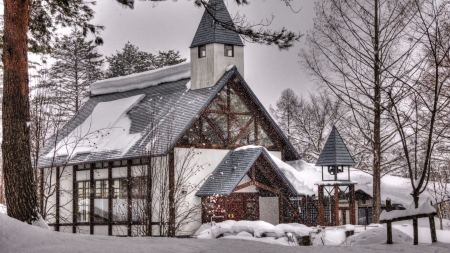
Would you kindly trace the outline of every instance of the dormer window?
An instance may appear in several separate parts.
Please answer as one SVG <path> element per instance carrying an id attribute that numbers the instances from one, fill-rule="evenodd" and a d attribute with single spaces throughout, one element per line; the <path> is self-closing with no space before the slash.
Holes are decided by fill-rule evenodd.
<path id="1" fill-rule="evenodd" d="M 233 45 L 229 45 L 225 44 L 224 47 L 224 55 L 228 57 L 234 57 L 234 47 Z"/>
<path id="2" fill-rule="evenodd" d="M 202 45 L 204 46 L 199 46 L 198 49 L 198 58 L 202 58 L 206 57 L 206 45 Z"/>

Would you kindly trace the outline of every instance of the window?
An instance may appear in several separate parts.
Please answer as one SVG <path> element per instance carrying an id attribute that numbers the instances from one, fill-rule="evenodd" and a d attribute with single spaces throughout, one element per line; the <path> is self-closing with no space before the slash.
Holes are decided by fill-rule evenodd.
<path id="1" fill-rule="evenodd" d="M 108 203 L 109 187 L 108 180 L 99 180 L 95 182 L 94 207 L 94 221 L 97 222 L 107 222 L 108 220 Z"/>
<path id="2" fill-rule="evenodd" d="M 77 221 L 80 222 L 89 222 L 90 218 L 90 184 L 89 180 L 84 182 L 78 182 L 78 210 Z"/>
<path id="3" fill-rule="evenodd" d="M 199 58 L 203 58 L 206 57 L 206 47 L 204 44 L 203 46 L 199 46 L 198 49 L 198 56 Z"/>
<path id="4" fill-rule="evenodd" d="M 113 217 L 113 221 L 126 221 L 128 216 L 127 201 L 128 192 L 127 189 L 127 179 L 123 178 L 119 179 L 114 179 L 113 184 L 113 211 L 112 215 Z"/>
<path id="5" fill-rule="evenodd" d="M 225 43 L 224 48 L 224 55 L 228 57 L 234 57 L 234 46 L 232 45 L 226 45 Z"/>

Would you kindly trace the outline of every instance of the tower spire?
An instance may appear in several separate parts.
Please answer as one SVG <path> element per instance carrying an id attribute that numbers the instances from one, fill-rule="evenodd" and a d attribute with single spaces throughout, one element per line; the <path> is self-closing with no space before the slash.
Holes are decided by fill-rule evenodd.
<path id="1" fill-rule="evenodd" d="M 213 43 L 229 44 L 231 45 L 244 46 L 240 37 L 236 30 L 234 23 L 223 1 L 224 0 L 210 0 L 201 20 L 193 40 L 190 47 L 191 48 Z M 218 20 L 221 24 L 215 21 Z"/>

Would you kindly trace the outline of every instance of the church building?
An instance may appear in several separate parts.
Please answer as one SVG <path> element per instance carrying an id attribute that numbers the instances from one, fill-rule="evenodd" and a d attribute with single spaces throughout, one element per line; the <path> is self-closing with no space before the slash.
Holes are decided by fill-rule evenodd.
<path id="1" fill-rule="evenodd" d="M 191 235 L 203 222 L 233 220 L 263 220 L 273 224 L 297 222 L 310 226 L 355 223 L 357 219 L 354 183 L 350 181 L 349 166 L 355 164 L 345 147 L 346 163 L 326 158 L 320 165 L 331 175 L 345 174 L 345 178 L 324 180 L 315 185 L 315 190 L 302 190 L 307 181 L 295 177 L 297 172 L 286 162 L 301 160 L 299 154 L 260 102 L 244 79 L 244 45 L 239 35 L 233 30 L 234 26 L 223 0 L 211 0 L 201 20 L 190 47 L 190 62 L 141 73 L 98 81 L 91 85 L 91 96 L 79 111 L 47 144 L 39 161 L 40 182 L 39 186 L 40 206 L 44 217 L 57 231 L 118 236 L 168 236 Z M 333 142 L 325 149 L 334 152 L 334 145 L 344 145 L 336 129 L 332 131 Z M 226 30 L 220 23 L 228 25 Z"/>

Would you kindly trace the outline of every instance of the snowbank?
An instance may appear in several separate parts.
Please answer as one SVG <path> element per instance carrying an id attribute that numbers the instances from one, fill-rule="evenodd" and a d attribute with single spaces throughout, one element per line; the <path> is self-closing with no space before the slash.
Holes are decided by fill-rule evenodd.
<path id="1" fill-rule="evenodd" d="M 190 62 L 185 62 L 180 64 L 169 66 L 154 70 L 133 74 L 126 76 L 117 77 L 98 81 L 90 85 L 91 95 L 98 95 L 111 93 L 122 92 L 132 90 L 145 88 L 151 86 L 155 86 L 162 83 L 176 81 L 190 77 Z"/>
<path id="2" fill-rule="evenodd" d="M 304 236 L 308 236 L 313 230 L 313 229 L 302 224 L 294 223 L 291 223 L 287 224 L 279 224 L 275 226 L 275 230 L 276 229 L 283 231 L 285 233 L 292 233 L 296 236 L 299 237 Z"/>
<path id="3" fill-rule="evenodd" d="M 413 253 L 436 252 L 447 252 L 449 245 L 444 243 L 438 244 L 413 246 L 412 243 L 387 245 L 388 244 L 375 242 L 369 246 L 358 243 L 362 238 L 356 240 L 352 247 L 282 247 L 278 245 L 289 245 L 285 237 L 279 238 L 271 237 L 259 238 L 249 237 L 247 233 L 243 233 L 239 236 L 226 236 L 218 240 L 204 240 L 150 237 L 127 238 L 110 236 L 101 236 L 65 233 L 43 229 L 20 222 L 0 213 L 0 252 L 7 253 L 25 252 L 29 253 L 38 252 L 54 253 L 65 252 L 69 253 L 74 252 L 112 252 L 157 252 L 166 253 L 223 252 L 270 253 L 276 252 L 291 253 L 301 252 L 312 253 L 332 252 L 337 253 L 360 252 L 368 253 L 391 252 L 406 252 Z M 429 238 L 429 228 L 419 228 L 419 243 L 424 238 Z M 438 241 L 442 242 L 442 238 L 450 238 L 450 231 L 437 231 Z M 373 235 L 369 234 L 367 238 L 371 239 L 379 233 L 379 238 L 386 238 L 382 228 Z M 428 231 L 428 237 L 420 233 Z M 412 230 L 411 225 L 406 228 Z"/>
<path id="4" fill-rule="evenodd" d="M 240 221 L 237 221 L 237 222 L 233 224 L 232 229 L 234 233 L 244 232 L 243 231 L 253 234 L 254 237 L 258 238 L 263 236 L 263 234 L 268 233 L 274 233 L 278 239 L 279 236 L 280 237 L 284 236 L 284 231 L 280 229 L 278 229 L 273 225 L 267 222 L 263 221 L 249 221 L 244 220 Z"/>
<path id="5" fill-rule="evenodd" d="M 259 238 L 264 237 L 272 237 L 277 238 L 284 237 L 286 233 L 292 233 L 295 237 L 308 236 L 313 229 L 302 224 L 294 223 L 273 225 L 264 221 L 248 221 L 244 220 L 240 221 L 228 220 L 220 223 L 208 223 L 201 225 L 199 229 L 194 234 L 195 237 L 199 239 L 211 239 L 216 238 L 222 235 L 227 236 L 246 236 L 251 235 L 251 237 Z"/>
<path id="6" fill-rule="evenodd" d="M 0 205 L 0 214 L 7 214 L 7 210 L 5 205 L 1 204 Z"/>
<path id="7" fill-rule="evenodd" d="M 233 225 L 236 221 L 232 220 L 228 220 L 223 222 L 217 223 L 212 223 L 214 224 L 208 223 L 202 224 L 198 230 L 194 233 L 194 236 L 199 239 L 211 239 L 216 238 L 221 235 L 228 233 L 233 233 L 232 227 Z"/>
<path id="8" fill-rule="evenodd" d="M 385 244 L 387 240 L 387 231 L 385 227 L 378 227 L 380 228 L 375 228 L 364 231 L 358 234 L 356 234 L 350 237 L 345 241 L 345 245 L 349 246 L 360 245 L 384 244 Z M 395 228 L 392 229 L 393 239 L 393 243 L 405 243 L 412 244 L 412 237 L 405 233 Z"/>
<path id="9" fill-rule="evenodd" d="M 342 244 L 346 239 L 345 230 L 342 230 L 335 228 L 331 229 L 326 229 L 323 237 L 325 245 L 330 246 L 336 246 Z"/>

